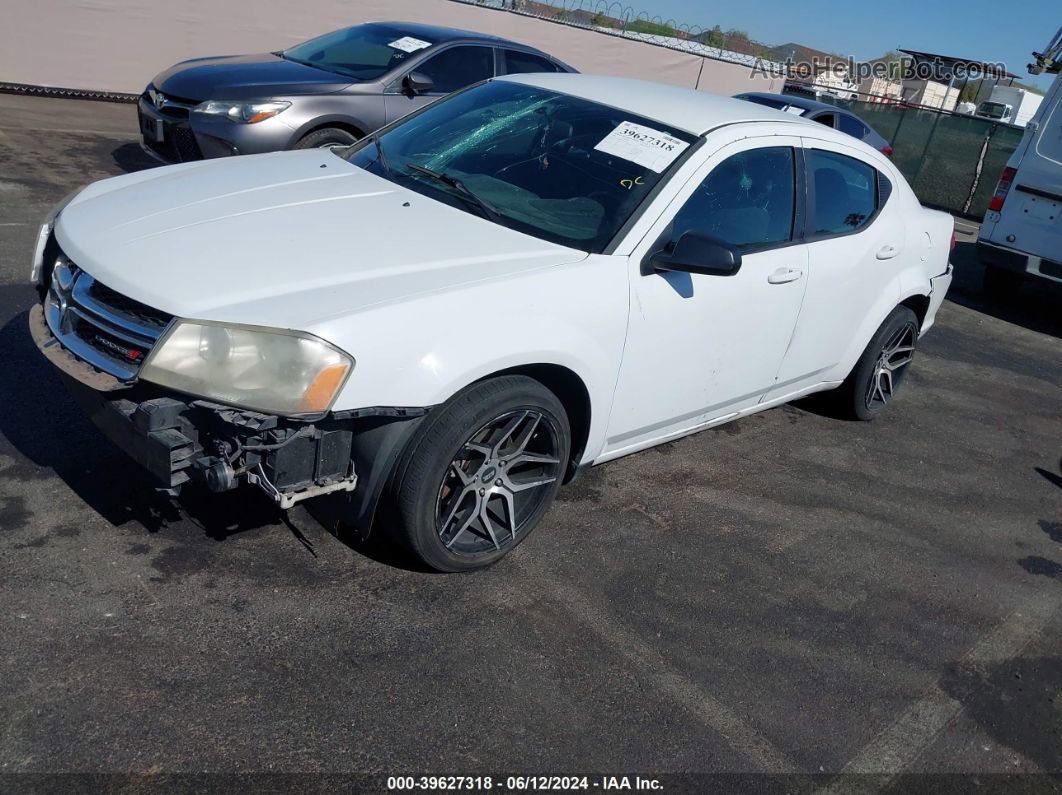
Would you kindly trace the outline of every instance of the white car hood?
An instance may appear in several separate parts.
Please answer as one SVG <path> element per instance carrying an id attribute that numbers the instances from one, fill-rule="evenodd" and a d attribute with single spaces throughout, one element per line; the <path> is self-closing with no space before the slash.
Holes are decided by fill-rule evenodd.
<path id="1" fill-rule="evenodd" d="M 105 285 L 147 305 L 181 317 L 298 329 L 375 304 L 586 258 L 585 253 L 519 233 L 404 188 L 351 165 L 326 151 L 314 150 L 230 158 L 140 172 L 92 184 L 62 211 L 56 226 L 57 241 L 70 259 Z"/>

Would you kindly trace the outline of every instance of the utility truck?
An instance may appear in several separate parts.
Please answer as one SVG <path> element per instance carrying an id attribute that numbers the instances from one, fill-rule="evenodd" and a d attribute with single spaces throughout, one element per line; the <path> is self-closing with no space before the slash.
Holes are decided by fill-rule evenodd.
<path id="1" fill-rule="evenodd" d="M 1062 283 L 1062 75 L 1062 27 L 1042 53 L 1034 53 L 1035 62 L 1028 66 L 1031 74 L 1054 73 L 1056 77 L 1037 112 L 1027 125 L 1022 139 L 1003 171 L 981 226 L 977 246 L 979 257 L 986 267 L 984 278 L 985 291 L 990 297 L 1003 298 L 1013 295 L 1027 276 Z"/>
<path id="2" fill-rule="evenodd" d="M 1044 97 L 1017 86 L 995 86 L 987 100 L 981 102 L 976 111 L 977 117 L 1021 127 L 1025 127 L 1042 103 Z"/>

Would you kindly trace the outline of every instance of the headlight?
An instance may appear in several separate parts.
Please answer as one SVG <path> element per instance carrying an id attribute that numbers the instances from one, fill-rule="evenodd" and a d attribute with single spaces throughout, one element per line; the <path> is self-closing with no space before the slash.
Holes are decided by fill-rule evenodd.
<path id="1" fill-rule="evenodd" d="M 225 117 L 233 122 L 251 124 L 263 121 L 280 113 L 290 107 L 292 103 L 287 101 L 242 102 L 215 100 L 203 102 L 194 109 L 195 112 Z"/>
<path id="2" fill-rule="evenodd" d="M 201 321 L 177 321 L 164 336 L 141 367 L 140 378 L 182 392 L 268 413 L 292 416 L 321 414 L 329 409 L 354 366 L 354 360 L 344 352 L 311 335 L 296 332 L 224 325 Z"/>
<path id="3" fill-rule="evenodd" d="M 34 249 L 30 277 L 33 283 L 39 285 L 41 277 L 44 252 L 58 214 L 85 188 L 81 187 L 73 191 L 66 196 L 51 209 L 39 229 Z"/>

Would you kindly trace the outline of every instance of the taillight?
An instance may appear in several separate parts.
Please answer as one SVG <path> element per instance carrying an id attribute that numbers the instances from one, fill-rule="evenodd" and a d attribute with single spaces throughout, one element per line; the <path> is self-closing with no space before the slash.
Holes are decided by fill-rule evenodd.
<path id="1" fill-rule="evenodd" d="M 893 148 L 887 144 L 881 148 L 881 152 L 887 156 L 891 158 L 893 155 Z"/>
<path id="2" fill-rule="evenodd" d="M 950 251 L 954 251 L 957 245 L 957 241 L 956 232 L 953 226 L 953 231 L 951 236 Z"/>
<path id="3" fill-rule="evenodd" d="M 1016 173 L 1016 169 L 1012 167 L 1006 167 L 1003 171 L 998 183 L 994 194 L 990 200 L 988 208 L 991 211 L 1001 211 Z"/>

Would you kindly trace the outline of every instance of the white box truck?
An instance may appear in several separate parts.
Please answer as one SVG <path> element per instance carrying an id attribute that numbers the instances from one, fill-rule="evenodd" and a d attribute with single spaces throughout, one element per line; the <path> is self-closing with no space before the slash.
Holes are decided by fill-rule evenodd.
<path id="1" fill-rule="evenodd" d="M 984 101 L 977 107 L 976 116 L 982 118 L 1017 126 L 1024 127 L 1035 114 L 1045 97 L 1016 86 L 995 86 L 988 99 Z"/>
<path id="2" fill-rule="evenodd" d="M 1037 61 L 1028 68 L 1035 74 L 1045 72 L 1058 74 L 1035 115 L 1027 124 L 1021 141 L 1004 169 L 981 226 L 977 246 L 978 256 L 985 266 L 984 287 L 989 297 L 1004 298 L 1012 295 L 1026 278 L 1032 277 L 1062 283 L 1062 71 L 1062 27 L 1044 53 L 1034 53 Z"/>

